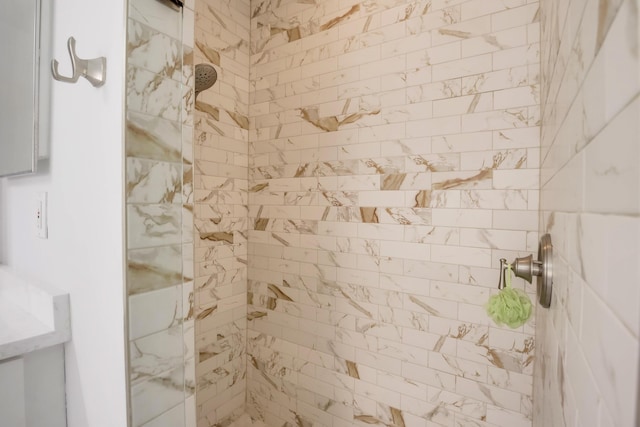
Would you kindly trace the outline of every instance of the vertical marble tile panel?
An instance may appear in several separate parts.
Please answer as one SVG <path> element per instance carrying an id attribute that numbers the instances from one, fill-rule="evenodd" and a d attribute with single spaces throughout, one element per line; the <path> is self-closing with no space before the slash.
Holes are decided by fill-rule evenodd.
<path id="1" fill-rule="evenodd" d="M 138 294 L 164 288 L 181 283 L 182 279 L 182 272 L 181 249 L 177 244 L 170 246 L 165 246 L 133 250 L 128 251 L 127 268 L 128 294 Z"/>
<path id="2" fill-rule="evenodd" d="M 181 364 L 178 368 L 155 377 L 133 384 L 131 388 L 131 410 L 133 425 L 140 426 L 163 414 L 166 408 L 171 408 L 179 404 L 184 401 L 184 393 L 183 388 L 184 376 L 184 369 Z"/>
<path id="3" fill-rule="evenodd" d="M 129 4 L 128 17 L 140 23 L 144 24 L 177 40 L 181 40 L 181 27 L 180 12 L 176 9 L 170 7 L 155 0 L 132 0 Z"/>
<path id="4" fill-rule="evenodd" d="M 144 0 L 129 1 L 129 16 L 127 32 L 127 117 L 125 137 L 126 144 L 127 252 L 127 274 L 129 329 L 129 366 L 132 426 L 196 426 L 187 423 L 185 399 L 193 388 L 193 363 L 185 363 L 185 358 L 193 357 L 193 346 L 188 346 L 185 337 L 193 342 L 193 323 L 188 305 L 183 300 L 189 296 L 189 287 L 183 288 L 183 282 L 193 278 L 193 268 L 185 267 L 192 253 L 183 243 L 192 241 L 191 218 L 183 204 L 190 197 L 192 181 L 188 177 L 190 155 L 183 156 L 183 148 L 190 149 L 191 139 L 183 141 L 182 118 L 182 81 L 183 77 L 182 10 L 163 2 Z"/>
<path id="5" fill-rule="evenodd" d="M 128 245 L 130 249 L 177 244 L 181 243 L 181 234 L 182 230 L 181 221 L 181 205 L 168 205 L 164 204 L 146 205 L 134 204 L 127 207 L 128 225 Z"/>
<path id="6" fill-rule="evenodd" d="M 126 105 L 129 110 L 166 119 L 173 121 L 179 121 L 180 117 L 182 93 L 180 82 L 144 69 L 135 67 L 130 65 L 127 71 L 127 97 Z"/>
<path id="7" fill-rule="evenodd" d="M 128 157 L 126 166 L 127 176 L 126 184 L 127 194 L 127 203 L 175 203 L 181 200 L 182 177 L 181 176 L 182 169 L 180 164 L 152 161 Z"/>
<path id="8" fill-rule="evenodd" d="M 179 125 L 175 122 L 155 116 L 151 116 L 127 110 L 126 118 L 125 141 L 127 156 L 146 159 L 151 159 L 172 162 L 180 162 L 182 157 L 181 150 L 181 131 Z"/>
<path id="9" fill-rule="evenodd" d="M 181 290 L 179 285 L 150 292 L 129 296 L 129 339 L 135 340 L 141 337 L 177 326 L 182 320 L 183 311 Z"/>
<path id="10" fill-rule="evenodd" d="M 185 426 L 185 404 L 179 404 L 174 407 L 166 412 L 158 416 L 147 423 L 143 424 L 143 427 L 178 427 Z"/>

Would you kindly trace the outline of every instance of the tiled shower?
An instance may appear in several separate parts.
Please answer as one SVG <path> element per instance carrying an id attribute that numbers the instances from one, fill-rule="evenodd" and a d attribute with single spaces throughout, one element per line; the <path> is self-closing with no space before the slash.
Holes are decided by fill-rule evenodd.
<path id="1" fill-rule="evenodd" d="M 630 42 L 637 33 L 637 9 L 633 0 L 575 0 L 568 2 L 513 0 L 191 0 L 180 10 L 156 0 L 129 0 L 127 90 L 127 186 L 130 402 L 133 426 L 227 426 L 245 413 L 269 426 L 523 426 L 632 425 L 637 392 L 638 292 L 628 281 L 627 300 L 620 299 L 606 287 L 608 269 L 587 266 L 598 254 L 592 242 L 603 229 L 613 233 L 609 250 L 620 258 L 613 241 L 637 250 L 639 176 L 630 163 L 638 156 L 638 48 Z M 498 326 L 485 315 L 484 304 L 497 289 L 499 260 L 537 253 L 539 232 L 551 232 L 560 262 L 551 310 L 537 306 L 535 315 L 518 330 Z M 217 69 L 218 81 L 194 100 L 193 65 L 210 63 Z M 594 337 L 583 332 L 595 319 L 614 333 L 607 344 L 613 351 L 593 356 Z M 610 155 L 597 136 L 613 132 L 626 160 Z M 616 85 L 606 61 L 623 61 L 625 85 Z M 588 82 L 608 81 L 606 109 L 593 108 L 605 88 Z M 515 284 L 535 300 L 535 287 L 519 279 Z M 638 280 L 637 265 L 630 263 L 622 272 Z M 611 188 L 630 193 L 625 205 Z M 608 202 L 590 203 L 592 190 Z M 593 178 L 606 174 L 606 185 Z"/>

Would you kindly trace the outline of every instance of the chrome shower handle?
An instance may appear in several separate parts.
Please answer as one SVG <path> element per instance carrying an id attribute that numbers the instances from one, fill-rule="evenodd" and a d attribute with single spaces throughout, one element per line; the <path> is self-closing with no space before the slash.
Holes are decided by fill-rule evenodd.
<path id="1" fill-rule="evenodd" d="M 517 277 L 523 278 L 531 284 L 533 276 L 537 276 L 537 293 L 540 304 L 546 308 L 550 307 L 553 281 L 553 248 L 550 235 L 546 234 L 541 237 L 538 249 L 538 260 L 534 260 L 532 255 L 524 257 L 516 258 L 511 265 L 511 269 Z M 509 265 L 505 258 L 500 258 L 500 274 L 498 288 L 502 290 L 505 286 L 505 277 Z"/>
<path id="2" fill-rule="evenodd" d="M 502 289 L 505 287 L 506 279 L 505 281 L 505 276 L 508 264 L 506 259 L 501 257 L 500 262 L 500 271 L 499 278 L 498 289 Z"/>
<path id="3" fill-rule="evenodd" d="M 542 273 L 542 262 L 533 260 L 533 254 L 526 257 L 516 258 L 513 263 L 512 266 L 515 276 L 525 279 L 527 282 L 531 283 L 533 276 L 540 276 Z"/>

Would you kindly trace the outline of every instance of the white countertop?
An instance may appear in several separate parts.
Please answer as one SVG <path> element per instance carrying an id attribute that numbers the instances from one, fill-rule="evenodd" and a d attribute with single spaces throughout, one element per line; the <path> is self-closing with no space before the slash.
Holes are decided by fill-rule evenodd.
<path id="1" fill-rule="evenodd" d="M 71 336 L 70 328 L 69 295 L 47 284 L 27 279 L 18 275 L 5 266 L 0 266 L 0 361 L 33 351 L 69 341 Z"/>

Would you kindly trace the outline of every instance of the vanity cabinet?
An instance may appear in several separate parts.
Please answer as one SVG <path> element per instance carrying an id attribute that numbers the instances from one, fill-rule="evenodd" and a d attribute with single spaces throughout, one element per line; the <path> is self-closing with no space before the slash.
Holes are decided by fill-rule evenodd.
<path id="1" fill-rule="evenodd" d="M 0 266 L 0 427 L 66 427 L 64 344 L 71 339 L 69 294 L 47 284 L 23 277 L 5 266 Z"/>
<path id="2" fill-rule="evenodd" d="M 66 427 L 66 411 L 64 379 L 64 352 L 63 345 L 59 344 L 45 349 L 35 351 L 16 357 L 0 361 L 0 426 L 7 427 Z"/>

